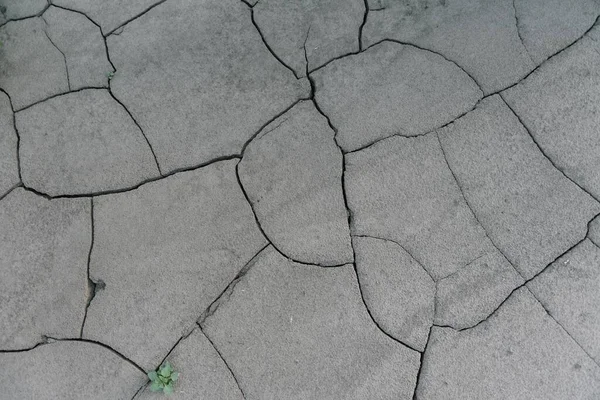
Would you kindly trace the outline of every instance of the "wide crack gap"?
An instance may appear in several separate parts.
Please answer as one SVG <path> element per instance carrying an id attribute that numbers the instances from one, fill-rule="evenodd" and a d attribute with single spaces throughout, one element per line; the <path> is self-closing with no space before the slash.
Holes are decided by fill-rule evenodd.
<path id="1" fill-rule="evenodd" d="M 80 338 L 83 338 L 84 327 L 87 318 L 88 312 L 90 305 L 96 294 L 97 287 L 97 283 L 91 280 L 90 275 L 90 269 L 92 250 L 93 252 L 95 234 L 94 233 L 95 226 L 94 225 L 94 205 L 93 196 L 90 199 L 90 211 L 91 233 L 91 237 L 90 248 L 88 253 L 87 262 L 87 296 L 85 309 L 83 318 L 80 330 Z"/>
<path id="2" fill-rule="evenodd" d="M 420 359 L 419 368 L 417 372 L 416 380 L 412 398 L 412 400 L 417 400 L 418 398 L 417 394 L 420 383 L 420 381 L 422 374 L 423 367 L 425 359 L 430 342 L 434 325 L 432 325 L 429 330 L 429 331 L 426 343 L 424 350 L 420 355 Z"/>
<path id="3" fill-rule="evenodd" d="M 202 327 L 199 324 L 198 326 L 200 330 L 207 339 L 216 352 L 219 356 L 229 371 L 237 386 L 241 393 L 243 398 L 246 399 L 246 396 L 238 380 L 231 367 L 227 362 L 221 353 L 210 338 L 204 331 Z"/>
<path id="4" fill-rule="evenodd" d="M 358 50 L 359 52 L 363 50 L 363 46 L 362 39 L 364 26 L 366 25 L 368 17 L 369 9 L 369 7 L 368 0 L 364 0 L 365 11 L 364 12 L 363 20 L 359 28 L 358 37 Z"/>
<path id="5" fill-rule="evenodd" d="M 577 187 L 596 201 L 600 203 L 600 199 L 597 198 L 592 194 L 585 189 L 575 181 L 566 174 L 563 170 L 559 168 L 556 164 L 546 153 L 538 142 L 534 136 L 531 131 L 509 103 L 507 102 L 502 93 L 500 93 L 500 97 L 503 101 L 505 105 L 509 108 L 512 113 L 523 127 L 540 152 L 550 163 L 555 169 L 561 173 L 563 177 L 564 177 Z"/>

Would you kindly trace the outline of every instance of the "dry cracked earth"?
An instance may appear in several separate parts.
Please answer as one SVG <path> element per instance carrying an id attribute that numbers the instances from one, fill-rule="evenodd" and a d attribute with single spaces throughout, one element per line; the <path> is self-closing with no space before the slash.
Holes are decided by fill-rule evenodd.
<path id="1" fill-rule="evenodd" d="M 149 391 L 146 373 L 168 359 L 181 374 L 173 398 L 273 400 L 302 399 L 600 399 L 600 0 L 134 0 L 1 0 L 0 19 L 0 399 L 158 399 L 161 395 Z"/>

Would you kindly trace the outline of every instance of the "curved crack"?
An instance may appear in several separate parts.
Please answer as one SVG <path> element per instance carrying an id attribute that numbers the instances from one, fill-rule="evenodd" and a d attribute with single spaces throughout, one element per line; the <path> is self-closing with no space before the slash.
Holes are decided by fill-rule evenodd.
<path id="1" fill-rule="evenodd" d="M 571 178 L 563 171 L 559 168 L 556 164 L 546 153 L 538 142 L 535 137 L 527 126 L 521 118 L 505 99 L 502 93 L 500 93 L 500 97 L 504 103 L 509 109 L 523 127 L 536 146 L 540 152 L 550 163 L 554 168 L 558 171 L 568 180 L 576 186 L 585 193 L 595 200 L 600 203 L 600 199 L 597 198 L 592 194 L 585 189 Z"/>
<path id="2" fill-rule="evenodd" d="M 515 22 L 517 34 L 521 43 L 527 54 L 530 60 L 535 64 L 535 63 L 530 54 L 520 30 L 519 24 L 519 20 L 516 5 L 516 0 L 512 0 L 512 5 L 514 12 Z"/>
<path id="3" fill-rule="evenodd" d="M 140 131 L 146 142 L 152 154 L 159 173 L 162 177 L 163 175 L 162 170 L 155 152 L 148 138 L 144 132 L 141 126 L 126 106 L 115 96 L 110 87 L 110 82 L 108 90 L 111 96 L 127 113 Z"/>
<path id="4" fill-rule="evenodd" d="M 0 88 L 0 92 L 4 93 L 8 98 L 12 113 L 12 121 L 17 140 L 16 153 L 17 164 L 18 174 L 20 184 L 14 187 L 13 189 L 19 186 L 19 185 L 23 185 L 22 180 L 21 168 L 20 153 L 20 135 L 16 123 L 16 118 L 15 114 L 16 114 L 11 97 L 4 89 Z M 2 197 L 6 196 L 8 193 L 7 191 Z"/>
<path id="5" fill-rule="evenodd" d="M 245 393 L 244 392 L 237 378 L 232 369 L 213 342 L 212 341 L 209 336 L 205 333 L 200 325 L 198 325 L 198 326 L 200 330 L 207 339 L 211 345 L 217 353 L 229 371 L 237 386 L 241 393 L 243 398 L 246 399 Z"/>
<path id="6" fill-rule="evenodd" d="M 590 220 L 587 225 L 587 229 L 586 233 L 583 238 L 578 241 L 562 253 L 549 263 L 541 270 L 533 276 L 525 281 L 520 285 L 514 288 L 502 302 L 486 317 L 474 325 L 458 329 L 448 325 L 438 325 L 434 324 L 434 326 L 445 328 L 449 328 L 459 332 L 475 328 L 486 321 L 492 317 L 513 294 L 515 292 L 520 289 L 524 287 L 530 282 L 546 271 L 552 264 L 556 263 L 559 259 L 563 257 L 575 248 L 586 240 L 588 235 L 591 222 L 596 218 L 600 216 L 600 212 Z M 536 296 L 532 294 L 535 299 L 539 301 Z"/>

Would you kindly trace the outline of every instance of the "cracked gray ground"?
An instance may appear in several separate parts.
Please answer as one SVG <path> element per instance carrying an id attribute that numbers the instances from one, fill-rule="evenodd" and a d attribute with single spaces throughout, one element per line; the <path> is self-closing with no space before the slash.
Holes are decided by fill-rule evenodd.
<path id="1" fill-rule="evenodd" d="M 0 399 L 153 399 L 145 373 L 169 360 L 181 374 L 173 399 L 556 399 L 600 399 L 600 0 L 515 0 L 198 0 L 0 0 L 0 385 Z"/>

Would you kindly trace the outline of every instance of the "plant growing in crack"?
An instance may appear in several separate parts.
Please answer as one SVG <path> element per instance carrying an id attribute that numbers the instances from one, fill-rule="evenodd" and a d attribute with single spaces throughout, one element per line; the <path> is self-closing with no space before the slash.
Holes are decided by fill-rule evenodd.
<path id="1" fill-rule="evenodd" d="M 109 71 L 111 72 L 106 73 L 106 77 L 107 77 L 109 81 L 111 81 L 115 74 L 115 72 L 113 71 Z"/>
<path id="2" fill-rule="evenodd" d="M 150 371 L 147 375 L 151 382 L 150 390 L 153 392 L 157 392 L 162 391 L 164 394 L 169 395 L 173 393 L 173 387 L 174 383 L 178 380 L 179 373 L 173 370 L 173 368 L 169 362 L 166 362 L 160 367 L 155 371 Z"/>

